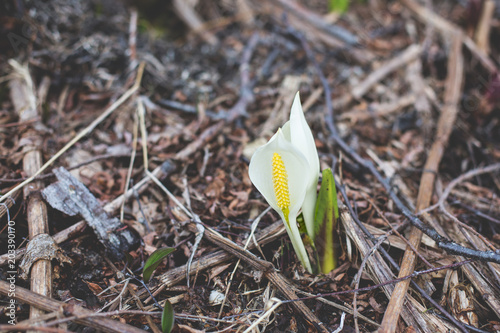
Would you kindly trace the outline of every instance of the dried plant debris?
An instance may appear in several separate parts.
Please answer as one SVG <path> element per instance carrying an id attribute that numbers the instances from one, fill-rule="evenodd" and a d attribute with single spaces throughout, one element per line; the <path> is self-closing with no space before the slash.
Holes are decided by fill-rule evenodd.
<path id="1" fill-rule="evenodd" d="M 173 332 L 375 332 L 500 332 L 500 106 L 499 101 L 500 7 L 496 1 L 350 1 L 344 12 L 331 12 L 331 0 L 125 1 L 110 0 L 68 1 L 7 0 L 0 3 L 0 299 L 0 331 L 49 329 L 81 331 L 89 327 L 108 332 L 161 332 L 163 304 L 171 304 L 176 316 Z M 284 125 L 297 90 L 319 157 L 320 170 L 333 169 L 340 209 L 337 267 L 329 274 L 310 274 L 301 266 L 281 220 L 250 181 L 248 170 L 253 153 Z M 149 256 L 162 247 L 177 249 L 159 261 L 148 283 L 144 283 L 143 268 Z M 31 262 L 51 262 L 52 278 L 37 280 L 42 276 Z M 11 321 L 9 283 L 16 286 L 15 321 Z M 30 281 L 42 281 L 49 297 L 36 295 Z M 26 172 L 27 154 L 38 166 L 50 161 L 46 168 Z M 28 306 L 53 313 L 35 319 Z M 46 203 L 46 213 L 38 220 L 36 203 Z M 24 186 L 8 196 L 4 196 L 24 181 Z M 29 105 L 30 119 L 20 116 Z M 28 177 L 40 170 L 40 175 L 31 181 Z"/>
<path id="2" fill-rule="evenodd" d="M 49 235 L 45 234 L 40 234 L 34 238 L 28 243 L 26 252 L 19 267 L 23 273 L 19 276 L 25 280 L 28 278 L 28 274 L 32 264 L 38 260 L 42 259 L 51 260 L 56 259 L 60 264 L 67 263 L 71 264 L 71 259 L 68 258 Z"/>
<path id="3" fill-rule="evenodd" d="M 93 228 L 95 233 L 107 251 L 114 259 L 121 260 L 124 258 L 124 254 L 138 246 L 140 241 L 137 235 L 115 217 L 109 217 L 97 200 L 84 185 L 74 178 L 68 171 L 61 167 L 53 170 L 59 182 L 54 183 L 43 190 L 42 194 L 45 200 L 54 208 L 70 216 L 79 215 L 83 217 L 89 226 Z"/>

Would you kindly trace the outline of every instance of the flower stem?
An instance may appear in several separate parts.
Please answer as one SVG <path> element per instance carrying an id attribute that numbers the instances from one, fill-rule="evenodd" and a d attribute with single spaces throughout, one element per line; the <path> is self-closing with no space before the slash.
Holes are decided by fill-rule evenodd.
<path id="1" fill-rule="evenodd" d="M 291 241 L 296 254 L 299 259 L 308 272 L 312 274 L 312 269 L 307 252 L 304 245 L 299 231 L 297 226 L 296 217 L 288 216 L 288 221 L 285 220 L 283 215 L 282 218 Z"/>

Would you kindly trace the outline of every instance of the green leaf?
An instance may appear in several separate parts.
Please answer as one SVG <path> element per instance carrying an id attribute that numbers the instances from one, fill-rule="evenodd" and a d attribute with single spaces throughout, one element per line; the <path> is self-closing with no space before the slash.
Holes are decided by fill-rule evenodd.
<path id="1" fill-rule="evenodd" d="M 337 12 L 342 13 L 346 12 L 349 6 L 349 0 L 329 0 L 328 4 L 329 6 L 329 10 L 332 12 Z"/>
<path id="2" fill-rule="evenodd" d="M 160 248 L 153 252 L 146 262 L 143 269 L 143 278 L 144 282 L 148 283 L 150 279 L 153 272 L 158 266 L 166 256 L 175 251 L 175 248 L 172 248 L 166 247 L 164 248 Z"/>
<path id="3" fill-rule="evenodd" d="M 299 227 L 299 232 L 302 234 L 307 234 L 307 231 L 304 219 L 302 213 L 300 213 L 297 217 L 297 223 Z"/>
<path id="4" fill-rule="evenodd" d="M 162 332 L 165 333 L 169 333 L 172 331 L 174 324 L 175 315 L 172 304 L 167 300 L 166 299 L 162 315 L 161 322 Z"/>
<path id="5" fill-rule="evenodd" d="M 337 200 L 337 196 L 334 178 L 331 169 L 325 169 L 322 174 L 322 182 L 316 203 L 315 216 L 315 237 L 314 242 L 319 258 L 319 264 L 321 272 L 326 274 L 337 267 L 337 254 L 335 250 L 338 245 L 333 241 L 337 238 L 336 231 L 336 224 L 339 216 Z"/>

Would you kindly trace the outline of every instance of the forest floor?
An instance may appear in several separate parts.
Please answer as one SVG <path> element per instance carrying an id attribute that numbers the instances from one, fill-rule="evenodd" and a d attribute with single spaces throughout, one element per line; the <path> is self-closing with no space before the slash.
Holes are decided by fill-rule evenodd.
<path id="1" fill-rule="evenodd" d="M 11 1 L 0 3 L 0 295 L 0 331 L 81 332 L 161 332 L 161 309 L 171 303 L 175 316 L 174 332 L 470 332 L 500 332 L 500 42 L 500 10 L 494 0 L 446 1 L 352 1 L 345 14 L 329 12 L 327 1 L 262 0 L 121 2 L 114 0 L 70 1 Z M 340 205 L 338 267 L 329 274 L 308 274 L 296 257 L 281 220 L 249 180 L 248 167 L 251 155 L 286 122 L 297 90 L 316 143 L 322 169 L 334 169 Z M 167 247 L 174 248 L 146 283 L 143 278 L 143 264 L 154 251 Z"/>

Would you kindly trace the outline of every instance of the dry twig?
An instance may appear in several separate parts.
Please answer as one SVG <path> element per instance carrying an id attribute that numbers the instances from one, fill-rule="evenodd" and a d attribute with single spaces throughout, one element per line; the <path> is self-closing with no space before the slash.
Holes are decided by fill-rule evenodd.
<path id="1" fill-rule="evenodd" d="M 15 61 L 10 61 L 16 74 L 10 82 L 11 98 L 16 110 L 19 114 L 20 121 L 24 122 L 38 117 L 37 99 L 35 95 L 34 86 L 29 70 L 27 66 L 23 66 Z M 30 241 L 33 241 L 36 237 L 49 234 L 47 208 L 38 192 L 44 187 L 42 182 L 36 181 L 29 187 L 24 187 L 24 199 L 27 203 L 27 214 L 29 234 Z M 31 275 L 30 282 L 32 291 L 44 296 L 52 297 L 52 265 L 50 259 L 41 259 L 35 261 L 31 268 Z M 24 147 L 25 154 L 23 160 L 23 169 L 28 176 L 34 176 L 42 165 L 42 153 L 40 149 L 42 140 L 36 130 L 29 128 L 22 136 L 25 140 L 29 140 L 30 144 Z M 41 316 L 44 312 L 39 309 L 31 306 L 30 311 L 30 318 L 35 319 Z"/>
<path id="2" fill-rule="evenodd" d="M 412 0 L 402 0 L 403 3 L 410 9 L 415 12 L 420 20 L 427 24 L 431 24 L 446 35 L 460 33 L 461 29 L 457 26 L 441 17 L 434 12 Z M 469 36 L 463 36 L 463 42 L 476 57 L 480 60 L 482 64 L 490 73 L 494 73 L 498 71 L 496 66 L 486 53 L 476 45 L 476 44 Z"/>
<path id="3" fill-rule="evenodd" d="M 448 76 L 446 82 L 446 90 L 444 98 L 444 106 L 439 119 L 435 141 L 430 150 L 421 180 L 419 190 L 416 207 L 417 212 L 425 208 L 430 204 L 433 191 L 435 177 L 456 118 L 463 80 L 463 59 L 461 51 L 462 37 L 461 33 L 453 36 L 453 43 L 449 53 L 448 72 Z M 381 330 L 385 332 L 395 332 L 401 310 L 410 281 L 406 280 L 397 284 L 392 295 L 382 322 Z M 405 252 L 399 274 L 400 277 L 411 274 L 414 270 L 417 258 L 417 255 L 410 246 Z M 413 226 L 409 239 L 414 248 L 418 250 L 423 232 L 419 229 Z"/>

